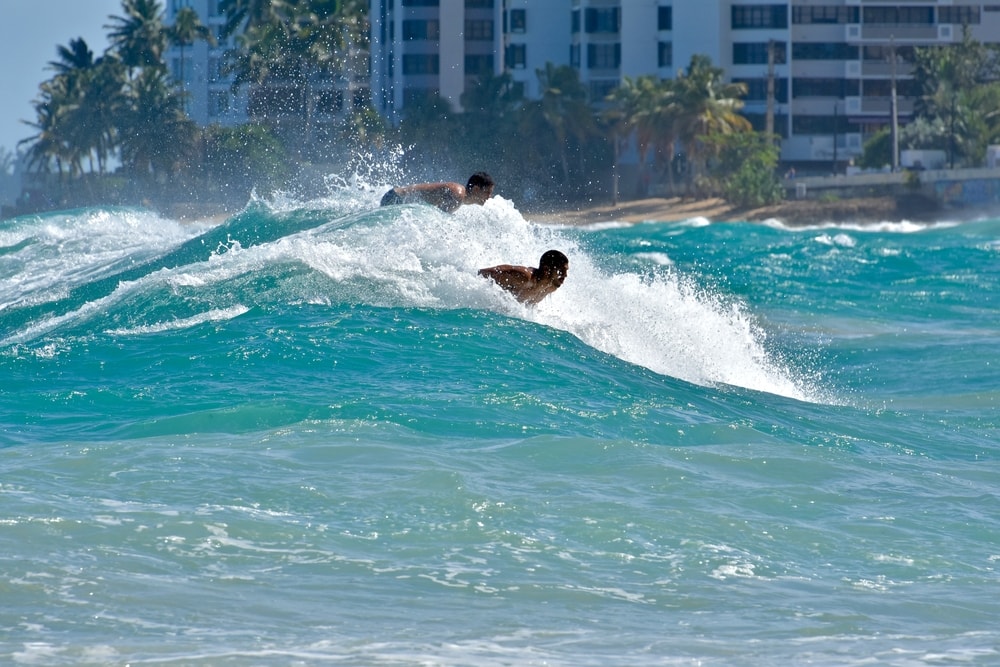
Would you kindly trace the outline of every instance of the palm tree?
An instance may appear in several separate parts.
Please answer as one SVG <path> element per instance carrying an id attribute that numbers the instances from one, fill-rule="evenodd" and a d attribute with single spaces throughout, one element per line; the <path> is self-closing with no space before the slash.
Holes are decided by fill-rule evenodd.
<path id="1" fill-rule="evenodd" d="M 916 106 L 917 114 L 943 129 L 951 168 L 955 167 L 956 157 L 961 155 L 973 162 L 977 162 L 980 140 L 968 141 L 984 123 L 984 116 L 995 110 L 981 93 L 981 88 L 993 84 L 1000 75 L 996 51 L 985 46 L 972 38 L 969 28 L 964 26 L 962 42 L 944 46 L 915 49 L 915 78 L 923 93 Z"/>
<path id="2" fill-rule="evenodd" d="M 618 140 L 634 136 L 639 156 L 639 169 L 642 180 L 647 181 L 648 157 L 650 150 L 661 146 L 668 158 L 672 157 L 675 140 L 674 129 L 676 109 L 672 81 L 661 81 L 651 74 L 633 79 L 624 76 L 622 85 L 612 91 L 606 99 L 611 105 L 604 115 L 611 124 L 616 142 L 615 150 L 619 151 Z M 673 184 L 672 171 L 668 170 L 668 178 Z"/>
<path id="3" fill-rule="evenodd" d="M 114 153 L 117 148 L 120 116 L 126 107 L 125 89 L 126 73 L 123 63 L 112 53 L 98 59 L 89 79 L 85 96 L 85 111 L 93 129 L 94 143 L 93 147 L 97 156 L 100 174 L 105 172 L 108 157 Z"/>
<path id="4" fill-rule="evenodd" d="M 221 7 L 228 15 L 227 30 L 245 26 L 239 40 L 241 48 L 229 66 L 235 74 L 235 85 L 249 84 L 251 88 L 251 115 L 276 120 L 290 116 L 302 119 L 301 130 L 294 134 L 303 148 L 311 147 L 316 93 L 313 88 L 320 76 L 340 74 L 346 69 L 351 48 L 362 43 L 364 39 L 363 4 L 357 0 L 276 0 L 267 4 L 255 0 L 223 0 Z"/>
<path id="5" fill-rule="evenodd" d="M 743 106 L 742 96 L 746 94 L 746 85 L 741 83 L 726 83 L 723 79 L 723 70 L 712 65 L 707 55 L 692 55 L 688 70 L 680 73 L 673 83 L 675 94 L 676 111 L 675 132 L 677 137 L 684 145 L 697 175 L 704 171 L 704 164 L 707 157 L 707 144 L 701 139 L 714 132 L 726 134 L 736 131 L 748 131 L 752 127 L 749 121 L 738 113 Z"/>
<path id="6" fill-rule="evenodd" d="M 58 59 L 49 63 L 49 68 L 57 72 L 53 80 L 60 81 L 62 94 L 60 102 L 63 107 L 55 114 L 65 119 L 67 141 L 71 142 L 70 151 L 85 155 L 92 161 L 96 156 L 100 173 L 104 172 L 107 159 L 114 147 L 116 115 L 122 104 L 123 69 L 119 60 L 113 54 L 95 59 L 93 53 L 81 37 L 70 41 L 68 46 L 57 46 Z"/>
<path id="7" fill-rule="evenodd" d="M 19 144 L 27 144 L 26 165 L 28 169 L 48 174 L 54 161 L 60 180 L 63 176 L 63 162 L 68 158 L 67 143 L 65 136 L 66 123 L 63 122 L 67 106 L 64 80 L 53 79 L 40 85 L 40 96 L 33 103 L 36 114 L 36 121 L 26 123 L 37 130 L 36 134 L 23 140 Z"/>
<path id="8" fill-rule="evenodd" d="M 165 68 L 163 58 L 167 44 L 167 32 L 163 22 L 163 9 L 157 0 L 122 0 L 123 16 L 108 16 L 112 23 L 106 26 L 110 43 L 117 52 L 128 71 L 130 80 L 136 68 Z"/>
<path id="9" fill-rule="evenodd" d="M 210 29 L 202 23 L 196 11 L 190 7 L 186 6 L 177 11 L 173 25 L 166 30 L 169 41 L 180 49 L 180 67 L 178 75 L 182 90 L 185 91 L 184 61 L 184 49 L 198 41 L 203 40 L 214 46 L 216 41 Z"/>
<path id="10" fill-rule="evenodd" d="M 502 153 L 516 129 L 516 113 L 523 102 L 523 97 L 516 86 L 510 73 L 506 72 L 500 75 L 484 74 L 476 78 L 475 82 L 467 87 L 460 99 L 463 111 L 456 119 L 460 127 L 462 152 L 478 161 L 482 155 L 494 155 Z"/>
<path id="11" fill-rule="evenodd" d="M 231 35 L 242 26 L 245 31 L 252 30 L 258 27 L 270 24 L 278 20 L 279 15 L 285 8 L 286 2 L 282 0 L 221 0 L 219 7 L 220 13 L 226 16 L 227 20 L 223 32 L 226 37 Z"/>
<path id="12" fill-rule="evenodd" d="M 185 115 L 180 94 L 176 92 L 163 69 L 157 68 L 144 68 L 129 86 L 129 107 L 122 130 L 121 142 L 122 162 L 139 177 L 156 179 L 177 172 L 194 151 L 197 132 L 196 125 Z"/>
<path id="13" fill-rule="evenodd" d="M 581 143 L 594 134 L 597 128 L 593 113 L 587 102 L 587 90 L 579 80 L 577 71 L 569 66 L 556 66 L 548 62 L 544 69 L 536 70 L 542 92 L 540 100 L 524 107 L 529 119 L 529 123 L 547 128 L 553 135 L 560 162 L 563 184 L 567 185 L 570 179 L 568 155 L 568 139 L 572 137 Z"/>

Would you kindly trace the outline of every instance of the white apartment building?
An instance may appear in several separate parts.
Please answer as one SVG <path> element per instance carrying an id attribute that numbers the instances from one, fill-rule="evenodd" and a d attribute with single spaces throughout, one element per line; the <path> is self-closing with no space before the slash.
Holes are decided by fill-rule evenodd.
<path id="1" fill-rule="evenodd" d="M 185 90 L 188 115 L 198 124 L 204 126 L 213 125 L 234 126 L 254 117 L 302 116 L 308 111 L 317 127 L 336 125 L 355 106 L 368 105 L 369 77 L 367 55 L 351 50 L 352 67 L 361 74 L 336 75 L 317 73 L 311 78 L 308 92 L 292 84 L 233 90 L 233 75 L 225 72 L 227 54 L 235 45 L 237 36 L 223 36 L 227 18 L 220 10 L 221 0 L 168 0 L 165 19 L 167 25 L 173 24 L 179 11 L 188 6 L 197 13 L 201 22 L 210 29 L 215 39 L 215 45 L 202 40 L 182 49 L 177 46 L 170 46 L 166 59 L 171 73 Z"/>
<path id="2" fill-rule="evenodd" d="M 530 100 L 540 95 L 536 71 L 549 63 L 576 67 L 596 104 L 626 76 L 654 75 L 668 79 L 687 66 L 693 54 L 705 54 L 732 80 L 748 84 L 745 113 L 763 131 L 770 106 L 774 130 L 782 137 L 782 160 L 814 164 L 842 162 L 860 154 L 864 139 L 891 122 L 891 91 L 895 83 L 899 125 L 911 119 L 916 95 L 912 75 L 912 49 L 961 41 L 962 25 L 969 25 L 974 39 L 984 43 L 1000 43 L 1000 0 L 604 0 L 370 0 L 370 87 L 373 106 L 391 122 L 399 122 L 408 103 L 435 92 L 460 112 L 462 92 L 480 74 L 509 72 Z M 234 123 L 246 119 L 246 99 L 234 99 L 218 68 L 227 47 L 198 44 L 185 50 L 183 71 L 193 119 L 200 123 Z M 218 0 L 168 0 L 168 22 L 180 7 L 190 4 L 217 33 L 225 19 L 218 13 Z M 178 48 L 170 51 L 173 72 L 180 73 Z M 773 81 L 773 99 L 768 103 L 768 81 Z"/>
<path id="3" fill-rule="evenodd" d="M 220 0 L 166 0 L 166 25 L 172 25 L 179 10 L 184 7 L 191 7 L 198 15 L 201 22 L 210 29 L 216 40 L 215 46 L 201 40 L 182 49 L 174 45 L 168 49 L 166 60 L 172 76 L 180 82 L 186 95 L 186 106 L 188 114 L 198 125 L 205 126 L 216 124 L 230 126 L 246 122 L 248 101 L 245 91 L 234 94 L 232 90 L 232 77 L 224 74 L 223 69 L 225 54 L 233 46 L 234 38 L 225 39 L 222 35 L 226 18 L 219 10 Z"/>
<path id="4" fill-rule="evenodd" d="M 462 109 L 460 99 L 469 81 L 484 73 L 496 74 L 502 71 L 503 37 L 502 0 L 371 0 L 369 16 L 371 40 L 371 87 L 374 106 L 384 116 L 395 123 L 408 102 L 436 93 L 456 110 Z"/>

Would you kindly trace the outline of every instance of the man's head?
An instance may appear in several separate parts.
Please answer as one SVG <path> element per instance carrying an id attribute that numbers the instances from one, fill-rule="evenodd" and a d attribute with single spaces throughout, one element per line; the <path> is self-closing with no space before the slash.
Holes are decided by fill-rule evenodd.
<path id="1" fill-rule="evenodd" d="M 492 196 L 494 188 L 494 182 L 491 176 L 484 171 L 480 171 L 473 174 L 468 180 L 466 187 L 466 195 L 469 200 L 475 203 L 482 204 Z"/>
<path id="2" fill-rule="evenodd" d="M 547 250 L 541 257 L 539 264 L 539 272 L 550 279 L 552 283 L 560 287 L 565 280 L 568 272 L 569 260 L 563 253 L 557 250 Z"/>

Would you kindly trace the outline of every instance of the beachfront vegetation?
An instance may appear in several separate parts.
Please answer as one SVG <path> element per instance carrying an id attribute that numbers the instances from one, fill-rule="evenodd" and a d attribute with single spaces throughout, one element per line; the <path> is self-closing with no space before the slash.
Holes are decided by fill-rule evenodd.
<path id="1" fill-rule="evenodd" d="M 97 56 L 81 38 L 58 48 L 52 78 L 40 84 L 33 135 L 24 141 L 31 178 L 29 207 L 207 198 L 242 203 L 252 189 L 265 194 L 287 182 L 301 164 L 331 162 L 333 156 L 369 154 L 405 145 L 402 168 L 419 176 L 490 169 L 506 193 L 525 201 L 593 199 L 609 195 L 612 171 L 630 141 L 638 146 L 641 160 L 626 195 L 651 193 L 720 194 L 746 200 L 777 197 L 769 142 L 746 139 L 727 144 L 722 138 L 732 134 L 754 135 L 739 112 L 744 88 L 723 82 L 722 71 L 700 55 L 675 80 L 661 81 L 648 77 L 626 83 L 606 99 L 592 99 L 574 67 L 549 65 L 537 72 L 540 97 L 528 101 L 509 75 L 482 74 L 461 98 L 461 113 L 434 93 L 408 100 L 406 112 L 397 128 L 384 123 L 365 96 L 342 102 L 349 110 L 334 124 L 318 122 L 316 82 L 351 75 L 351 56 L 366 49 L 366 3 L 361 0 L 221 0 L 220 9 L 228 19 L 220 38 L 236 37 L 227 64 L 237 86 L 247 90 L 249 124 L 237 128 L 197 127 L 185 113 L 184 71 L 170 75 L 164 57 L 171 43 L 182 51 L 203 40 L 214 43 L 214 37 L 191 8 L 180 10 L 172 27 L 165 25 L 162 0 L 122 0 L 122 14 L 108 17 L 109 50 Z M 744 163 L 768 167 L 753 175 L 772 179 L 761 185 L 735 174 Z M 758 152 L 761 156 L 740 161 L 726 160 L 725 151 Z"/>
<path id="2" fill-rule="evenodd" d="M 362 86 L 351 99 L 332 100 L 327 82 L 352 78 L 368 43 L 364 0 L 221 0 L 220 9 L 228 19 L 220 37 L 236 39 L 226 62 L 237 88 L 247 91 L 249 123 L 238 128 L 197 127 L 185 112 L 184 72 L 173 79 L 164 58 L 170 44 L 182 50 L 215 38 L 189 7 L 180 11 L 173 26 L 165 26 L 161 0 L 122 0 L 122 14 L 108 17 L 109 50 L 97 56 L 81 38 L 58 47 L 50 79 L 40 84 L 32 136 L 24 141 L 34 198 L 27 206 L 207 199 L 242 205 L 253 188 L 265 194 L 288 183 L 302 165 L 316 162 L 335 169 L 358 163 L 357 155 L 403 154 L 401 168 L 419 178 L 489 169 L 506 195 L 528 203 L 604 199 L 624 183 L 623 196 L 665 195 L 720 196 L 745 206 L 774 203 L 785 191 L 777 176 L 778 138 L 755 131 L 742 113 L 745 85 L 725 82 L 723 70 L 698 54 L 674 78 L 628 77 L 604 99 L 594 99 L 574 68 L 549 64 L 537 72 L 540 96 L 529 101 L 509 74 L 481 73 L 460 100 L 461 112 L 432 91 L 422 98 L 409 97 L 398 126 L 390 126 L 376 113 Z M 987 144 L 1000 141 L 1000 91 L 994 54 L 965 35 L 961 45 L 916 50 L 916 79 L 924 92 L 916 120 L 900 133 L 904 147 L 947 149 L 952 165 L 980 162 Z M 883 137 L 868 152 L 879 161 L 888 144 Z M 635 165 L 626 178 L 617 179 L 625 162 Z M 343 111 L 330 123 L 330 104 Z"/>
<path id="3" fill-rule="evenodd" d="M 944 150 L 949 168 L 982 166 L 989 145 L 1000 143 L 1000 49 L 995 45 L 985 45 L 973 39 L 966 25 L 961 41 L 954 44 L 920 48 L 913 50 L 914 78 L 921 95 L 917 98 L 914 119 L 900 128 L 898 142 L 900 149 Z M 889 127 L 869 137 L 858 165 L 869 168 L 878 168 L 892 164 L 892 139 Z"/>

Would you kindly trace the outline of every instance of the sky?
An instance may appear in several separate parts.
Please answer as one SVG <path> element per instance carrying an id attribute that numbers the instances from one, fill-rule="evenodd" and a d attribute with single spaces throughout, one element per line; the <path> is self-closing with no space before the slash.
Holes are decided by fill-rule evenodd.
<path id="1" fill-rule="evenodd" d="M 67 45 L 72 38 L 83 37 L 96 56 L 101 56 L 107 47 L 107 31 L 103 26 L 109 24 L 109 15 L 121 15 L 121 0 L 0 0 L 0 146 L 14 152 L 19 141 L 33 135 L 36 131 L 21 120 L 34 121 L 36 116 L 32 103 L 37 96 L 39 84 L 52 77 L 53 71 L 46 69 L 49 62 L 57 59 L 56 46 Z"/>

